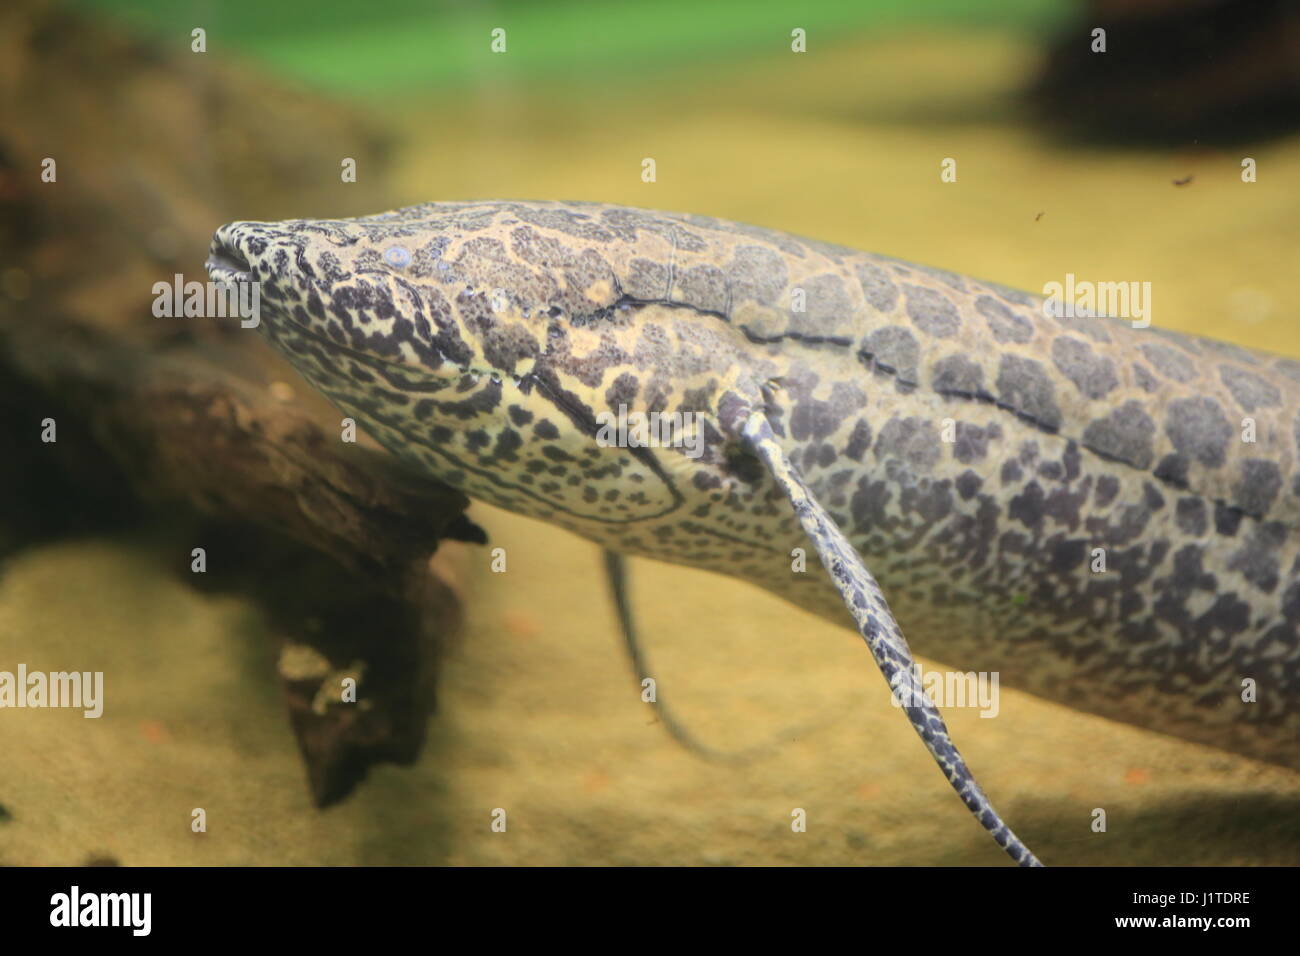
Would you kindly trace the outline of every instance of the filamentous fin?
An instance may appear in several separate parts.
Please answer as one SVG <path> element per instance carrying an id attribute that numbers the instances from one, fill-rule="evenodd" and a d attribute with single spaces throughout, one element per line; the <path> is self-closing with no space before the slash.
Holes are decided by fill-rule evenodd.
<path id="1" fill-rule="evenodd" d="M 791 503 L 804 530 L 832 578 L 877 663 L 919 736 L 963 802 L 1011 858 L 1022 867 L 1043 865 L 1003 821 L 974 778 L 951 739 L 941 714 L 924 692 L 916 676 L 912 653 L 877 583 L 860 556 L 822 506 L 816 500 L 778 442 L 765 413 L 754 410 L 744 422 L 741 437 L 748 450 L 758 456 Z"/>

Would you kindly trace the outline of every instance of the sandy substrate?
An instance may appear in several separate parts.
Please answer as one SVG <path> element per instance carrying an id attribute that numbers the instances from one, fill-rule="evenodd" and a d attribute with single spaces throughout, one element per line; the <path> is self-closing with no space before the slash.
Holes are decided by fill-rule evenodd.
<path id="1" fill-rule="evenodd" d="M 443 707 L 425 756 L 415 769 L 381 768 L 352 800 L 323 814 L 312 809 L 265 650 L 270 640 L 257 616 L 237 600 L 209 598 L 170 576 L 151 555 L 128 542 L 75 542 L 32 551 L 8 565 L 0 594 L 0 635 L 7 658 L 41 670 L 75 666 L 106 672 L 106 714 L 95 721 L 67 711 L 8 711 L 0 722 L 7 770 L 0 797 L 10 816 L 0 827 L 2 862 L 76 864 L 105 856 L 126 864 L 238 863 L 703 864 L 804 863 L 1001 864 L 1001 855 L 960 805 L 889 698 L 868 654 L 850 631 L 821 622 L 741 583 L 648 562 L 636 562 L 636 593 L 661 688 L 701 737 L 722 748 L 778 741 L 773 753 L 741 768 L 705 765 L 670 741 L 640 698 L 621 653 L 594 548 L 543 525 L 485 509 L 479 516 L 509 556 L 505 574 L 476 570 L 474 618 L 443 681 Z M 996 720 L 959 708 L 946 715 L 971 764 L 1005 815 L 1045 859 L 1055 863 L 1300 863 L 1300 791 L 1295 774 L 1082 715 L 1004 689 Z M 207 811 L 208 832 L 190 832 L 195 807 Z M 1107 833 L 1089 830 L 1095 807 L 1108 813 Z M 793 809 L 807 810 L 807 833 L 791 832 Z M 490 830 L 495 809 L 506 810 L 506 833 Z"/>

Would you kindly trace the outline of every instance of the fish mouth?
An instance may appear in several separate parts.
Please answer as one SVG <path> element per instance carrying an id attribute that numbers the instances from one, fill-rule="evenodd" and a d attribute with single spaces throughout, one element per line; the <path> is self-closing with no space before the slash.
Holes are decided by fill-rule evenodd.
<path id="1" fill-rule="evenodd" d="M 253 268 L 240 251 L 222 242 L 219 235 L 213 239 L 205 265 L 206 270 L 213 281 L 225 283 L 245 283 L 253 280 Z"/>

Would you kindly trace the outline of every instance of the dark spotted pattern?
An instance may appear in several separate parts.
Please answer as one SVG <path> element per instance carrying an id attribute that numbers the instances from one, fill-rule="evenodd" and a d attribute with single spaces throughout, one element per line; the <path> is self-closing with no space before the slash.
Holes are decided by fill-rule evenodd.
<path id="1" fill-rule="evenodd" d="M 907 304 L 906 311 L 917 327 L 935 338 L 950 338 L 958 333 L 960 326 L 960 319 L 955 306 L 945 293 L 937 288 L 906 285 L 905 290 Z"/>
<path id="2" fill-rule="evenodd" d="M 915 671 L 912 653 L 879 587 L 861 557 L 836 522 L 831 520 L 791 463 L 763 413 L 755 411 L 743 425 L 741 435 L 748 447 L 765 461 L 774 481 L 783 491 L 852 616 L 890 687 L 895 691 L 905 713 L 965 805 L 1009 855 L 1021 866 L 1039 865 L 1039 861 L 999 817 L 952 742 L 940 711 L 925 696 Z"/>
<path id="3" fill-rule="evenodd" d="M 1224 463 L 1233 437 L 1233 431 L 1218 402 L 1211 398 L 1195 397 L 1174 400 L 1167 409 L 1166 431 L 1175 448 L 1181 453 L 1207 466 L 1218 467 Z"/>
<path id="4" fill-rule="evenodd" d="M 1047 429 L 1054 430 L 1060 425 L 1061 415 L 1055 399 L 1056 390 L 1053 378 L 1048 374 L 1044 365 L 1037 360 L 1007 353 L 999 360 L 996 384 L 999 402 L 1022 417 Z"/>
<path id="5" fill-rule="evenodd" d="M 1277 406 L 1281 400 L 1279 390 L 1254 372 L 1235 366 L 1224 364 L 1219 366 L 1219 375 L 1242 410 L 1249 413 L 1259 408 Z"/>
<path id="6" fill-rule="evenodd" d="M 1153 442 L 1156 431 L 1155 424 L 1138 401 L 1129 400 L 1103 418 L 1095 420 L 1088 425 L 1083 434 L 1083 444 L 1096 453 L 1143 470 L 1150 467 L 1153 457 Z"/>
<path id="7" fill-rule="evenodd" d="M 1103 399 L 1120 384 L 1113 364 L 1109 358 L 1098 356 L 1088 343 L 1070 336 L 1060 336 L 1053 341 L 1052 356 L 1057 369 L 1071 381 L 1082 395 L 1090 399 Z"/>
<path id="8" fill-rule="evenodd" d="M 840 578 L 790 572 L 789 550 L 806 542 L 808 520 L 742 435 L 742 424 L 759 409 L 809 498 L 863 556 L 917 650 L 966 670 L 998 671 L 1004 682 L 1087 711 L 1300 768 L 1300 363 L 1115 320 L 1048 318 L 1035 297 L 987 283 L 771 231 L 712 219 L 581 203 L 470 202 L 430 204 L 358 220 L 230 224 L 216 233 L 213 277 L 247 274 L 262 282 L 263 331 L 306 377 L 392 451 L 483 500 L 556 523 L 612 548 L 740 576 L 834 620 L 845 620 Z M 600 415 L 618 402 L 640 412 L 698 413 L 699 459 L 672 448 L 606 447 L 597 442 Z M 396 244 L 410 251 L 408 267 L 389 266 L 383 252 Z M 1243 680 L 1259 687 L 1256 703 L 1241 702 Z"/>

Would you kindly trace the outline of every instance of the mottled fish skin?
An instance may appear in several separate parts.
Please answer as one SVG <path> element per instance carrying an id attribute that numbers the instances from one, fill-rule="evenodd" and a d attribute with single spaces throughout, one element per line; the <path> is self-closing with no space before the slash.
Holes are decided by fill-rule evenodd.
<path id="1" fill-rule="evenodd" d="M 232 223 L 216 232 L 209 267 L 215 279 L 250 275 L 262 283 L 263 330 L 306 377 L 395 454 L 482 500 L 566 527 L 611 549 L 738 575 L 837 623 L 847 623 L 841 598 L 813 558 L 806 573 L 791 571 L 791 551 L 808 545 L 788 500 L 724 424 L 760 407 L 809 489 L 869 564 L 915 650 L 964 670 L 998 671 L 1003 682 L 1079 709 L 1300 769 L 1300 362 L 1105 318 L 1047 318 L 1038 298 L 974 279 L 756 227 L 700 217 L 581 202 L 437 202 L 362 219 Z M 679 448 L 604 448 L 594 440 L 598 412 L 695 412 L 703 423 L 704 454 L 692 460 Z M 1245 418 L 1254 419 L 1255 443 L 1241 441 Z M 1255 682 L 1257 702 L 1242 703 L 1246 680 Z M 1098 548 L 1105 551 L 1105 573 L 1090 570 Z"/>

